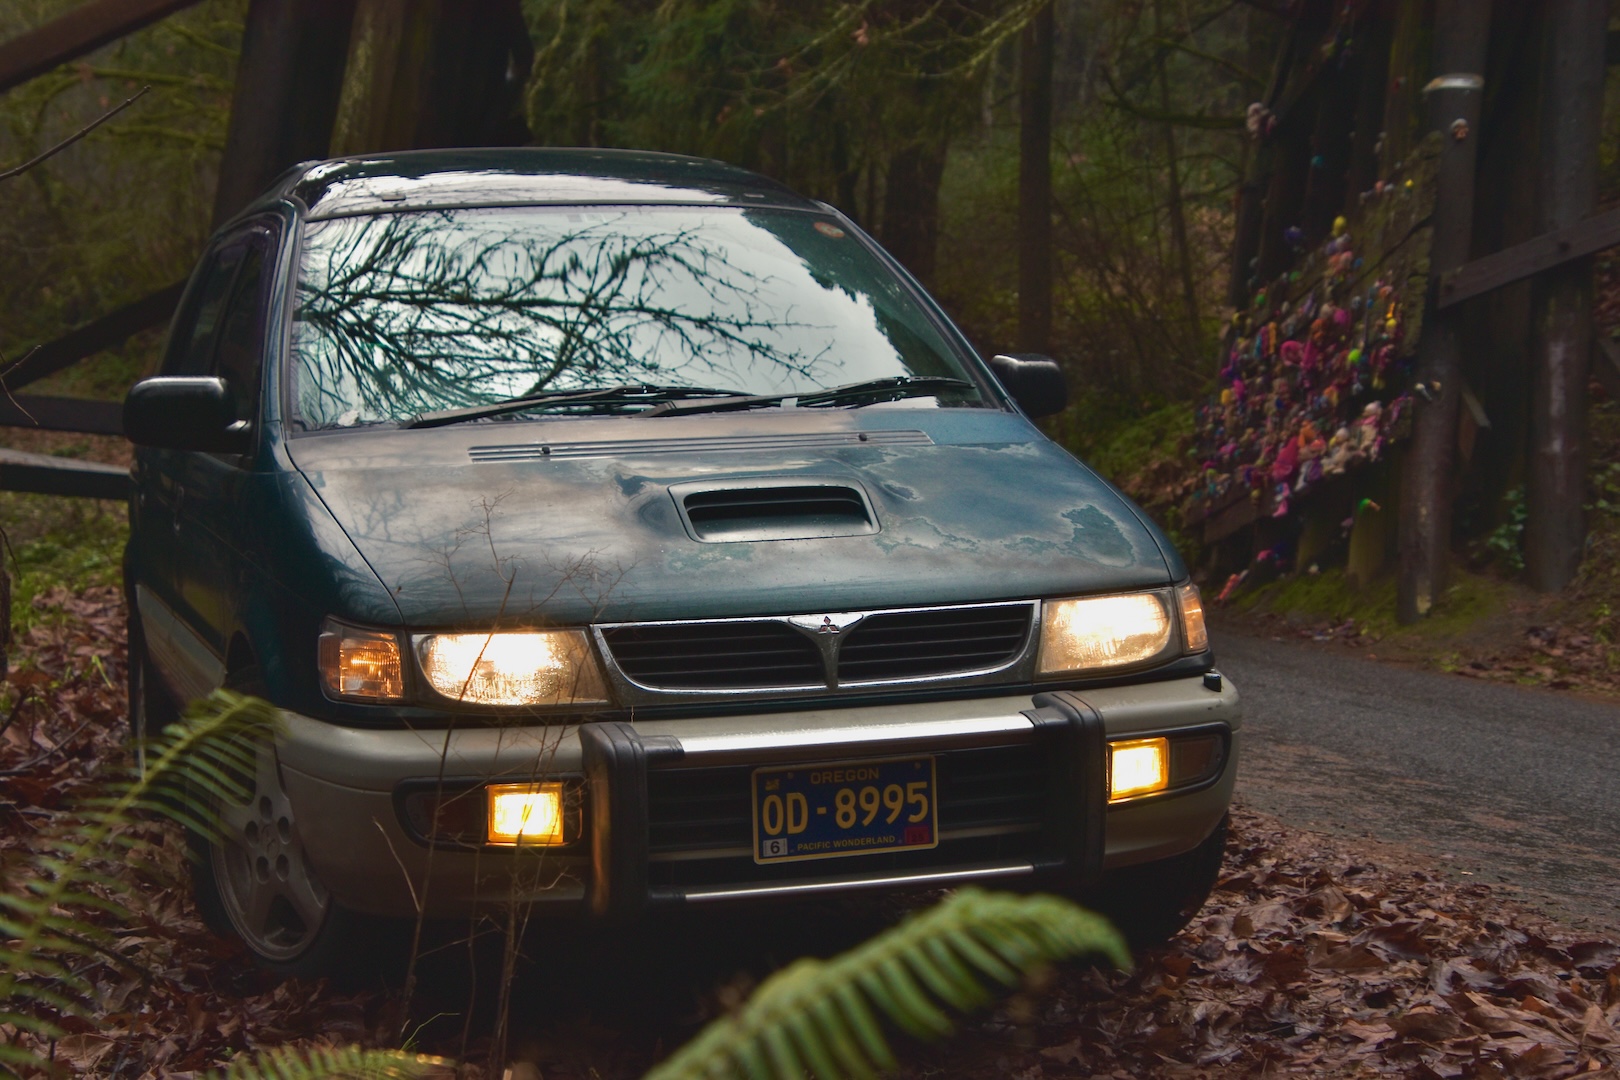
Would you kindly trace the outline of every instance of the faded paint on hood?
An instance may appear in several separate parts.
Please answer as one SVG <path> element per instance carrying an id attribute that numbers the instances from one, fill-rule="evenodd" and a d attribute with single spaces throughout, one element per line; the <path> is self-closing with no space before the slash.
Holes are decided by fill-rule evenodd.
<path id="1" fill-rule="evenodd" d="M 471 424 L 430 430 L 355 431 L 298 438 L 287 444 L 295 463 L 393 597 L 404 626 L 578 624 L 594 621 L 681 619 L 835 611 L 1114 591 L 1163 585 L 1185 574 L 1178 556 L 1120 493 L 1016 415 L 993 410 L 889 407 L 847 411 L 785 410 L 659 418 L 600 418 Z M 668 489 L 673 484 L 761 477 L 805 477 L 857 484 L 867 493 L 881 526 L 874 535 L 704 544 L 688 537 Z M 493 443 L 566 445 L 651 439 L 836 433 L 859 431 L 923 431 L 932 442 L 725 453 L 636 449 L 597 456 L 475 464 L 468 450 Z"/>

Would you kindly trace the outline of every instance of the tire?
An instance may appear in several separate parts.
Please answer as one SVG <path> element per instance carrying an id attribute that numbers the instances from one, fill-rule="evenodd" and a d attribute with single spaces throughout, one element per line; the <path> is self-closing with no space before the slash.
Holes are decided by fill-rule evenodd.
<path id="1" fill-rule="evenodd" d="M 1108 873 L 1097 887 L 1080 898 L 1082 903 L 1110 919 L 1126 938 L 1134 952 L 1163 946 L 1195 917 L 1214 888 L 1222 863 L 1229 819 L 1225 818 L 1199 846 L 1181 855 Z"/>
<path id="2" fill-rule="evenodd" d="M 251 793 L 244 804 L 226 803 L 217 807 L 218 838 L 211 841 L 193 833 L 193 883 L 196 902 L 205 923 L 219 936 L 239 938 L 261 967 L 286 976 L 311 977 L 333 974 L 342 968 L 353 938 L 353 916 L 336 904 L 309 865 L 301 839 L 298 819 L 282 785 L 274 746 L 262 746 L 249 785 Z M 264 686 L 256 668 L 246 667 L 227 676 L 227 686 L 242 693 L 264 696 Z"/>

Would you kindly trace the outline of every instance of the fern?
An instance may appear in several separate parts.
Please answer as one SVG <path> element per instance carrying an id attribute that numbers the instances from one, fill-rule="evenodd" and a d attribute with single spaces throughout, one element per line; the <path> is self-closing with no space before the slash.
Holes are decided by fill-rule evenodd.
<path id="1" fill-rule="evenodd" d="M 163 816 L 205 836 L 214 836 L 210 808 L 223 798 L 246 799 L 242 778 L 252 776 L 256 752 L 280 721 L 275 709 L 263 701 L 219 690 L 146 745 L 145 772 L 108 781 L 100 794 L 56 818 L 35 843 L 33 853 L 0 894 L 0 1024 L 12 1024 L 18 1033 L 49 1041 L 62 1035 L 54 1016 L 92 1013 L 95 990 L 85 973 L 99 961 L 128 969 L 135 965 L 117 949 L 117 939 L 101 924 L 126 918 L 132 882 L 124 870 L 152 866 L 151 842 L 134 823 L 139 817 Z M 0 1066 L 41 1065 L 37 1055 L 14 1039 L 0 1045 Z"/>
<path id="2" fill-rule="evenodd" d="M 964 888 L 947 900 L 829 962 L 803 958 L 767 980 L 737 1014 L 715 1021 L 691 1042 L 647 1075 L 646 1080 L 747 1077 L 799 1080 L 807 1071 L 824 1080 L 847 1076 L 868 1077 L 896 1066 L 877 1014 L 918 1038 L 933 1039 L 951 1031 L 949 1009 L 964 1012 L 990 1002 L 986 978 L 1010 987 L 1037 966 L 1063 958 L 1099 951 L 1121 967 L 1129 966 L 1129 953 L 1122 938 L 1104 918 L 1051 895 L 1022 897 Z"/>
<path id="3" fill-rule="evenodd" d="M 445 1059 L 399 1051 L 365 1050 L 358 1047 L 297 1049 L 289 1047 L 279 1047 L 251 1056 L 238 1057 L 223 1073 L 212 1074 L 219 1080 L 408 1080 L 436 1076 L 454 1077 L 453 1065 Z"/>

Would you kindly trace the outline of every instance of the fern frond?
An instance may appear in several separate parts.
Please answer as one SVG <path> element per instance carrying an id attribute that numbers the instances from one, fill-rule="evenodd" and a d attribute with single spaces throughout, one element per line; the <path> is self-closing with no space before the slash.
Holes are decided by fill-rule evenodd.
<path id="1" fill-rule="evenodd" d="M 687 1045 L 647 1075 L 646 1079 L 731 1078 L 799 1080 L 807 1070 L 823 1080 L 849 1076 L 870 1077 L 895 1065 L 875 1014 L 879 1011 L 896 1026 L 921 1038 L 934 1038 L 951 1030 L 950 1010 L 964 1013 L 990 1000 L 985 980 L 1014 986 L 1024 974 L 1048 962 L 1098 952 L 1123 968 L 1130 965 L 1129 953 L 1122 937 L 1103 917 L 1053 896 L 1017 896 L 964 888 L 947 900 L 830 961 L 800 960 L 767 980 L 737 1014 L 715 1021 Z"/>
<path id="2" fill-rule="evenodd" d="M 60 1031 L 41 1011 L 83 1015 L 93 1007 L 94 984 L 75 968 L 99 962 L 126 968 L 132 966 L 100 923 L 129 916 L 128 898 L 135 887 L 127 874 L 129 867 L 146 865 L 150 841 L 131 825 L 142 816 L 163 816 L 211 836 L 212 808 L 220 798 L 244 793 L 242 777 L 251 776 L 255 755 L 280 722 L 276 709 L 262 701 L 222 691 L 194 705 L 184 718 L 147 743 L 145 773 L 102 780 L 97 793 L 56 817 L 33 845 L 33 852 L 0 900 L 0 1010 L 18 1033 L 49 1040 Z M 38 1059 L 16 1045 L 6 1046 L 0 1060 L 38 1064 Z"/>
<path id="3" fill-rule="evenodd" d="M 320 1047 L 308 1048 L 280 1047 L 236 1059 L 223 1073 L 211 1074 L 218 1080 L 411 1080 L 435 1076 L 453 1076 L 453 1067 L 446 1059 L 400 1051 L 364 1050 L 356 1046 L 345 1048 Z"/>

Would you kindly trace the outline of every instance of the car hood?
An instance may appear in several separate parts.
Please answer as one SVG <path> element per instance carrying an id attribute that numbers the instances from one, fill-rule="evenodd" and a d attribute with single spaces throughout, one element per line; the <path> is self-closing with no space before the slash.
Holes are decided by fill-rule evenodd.
<path id="1" fill-rule="evenodd" d="M 469 424 L 445 428 L 309 434 L 287 444 L 294 463 L 392 596 L 404 625 L 415 626 L 572 624 L 827 612 L 1111 591 L 1165 585 L 1185 573 L 1174 551 L 1119 492 L 1017 415 L 991 410 L 876 407 L 860 410 L 787 410 L 654 418 L 599 418 Z M 866 532 L 785 539 L 698 540 L 679 507 L 689 492 L 740 486 L 845 488 L 863 498 L 876 520 Z"/>

